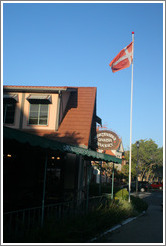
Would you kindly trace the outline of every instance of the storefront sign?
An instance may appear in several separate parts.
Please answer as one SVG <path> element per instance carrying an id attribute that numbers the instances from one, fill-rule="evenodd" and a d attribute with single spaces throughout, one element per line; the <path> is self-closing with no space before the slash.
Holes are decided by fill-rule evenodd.
<path id="1" fill-rule="evenodd" d="M 102 130 L 97 132 L 97 137 L 98 149 L 101 150 L 107 150 L 111 149 L 109 150 L 116 148 L 119 142 L 119 138 L 116 133 L 113 132 L 108 130 Z"/>

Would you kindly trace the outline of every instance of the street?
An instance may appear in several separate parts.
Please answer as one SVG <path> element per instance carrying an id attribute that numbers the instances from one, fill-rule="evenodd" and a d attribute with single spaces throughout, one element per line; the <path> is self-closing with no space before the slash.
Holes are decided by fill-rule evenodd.
<path id="1" fill-rule="evenodd" d="M 137 218 L 129 223 L 124 225 L 118 229 L 112 232 L 107 234 L 101 238 L 94 242 L 97 243 L 163 243 L 163 211 L 161 205 L 163 201 L 163 192 L 158 190 L 156 191 L 145 192 L 139 193 L 139 197 L 142 198 L 148 202 L 149 206 L 147 212 L 143 215 Z"/>

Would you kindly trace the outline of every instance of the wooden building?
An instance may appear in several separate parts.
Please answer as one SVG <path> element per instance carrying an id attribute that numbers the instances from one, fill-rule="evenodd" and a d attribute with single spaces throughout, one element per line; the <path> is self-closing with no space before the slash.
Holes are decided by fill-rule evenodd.
<path id="1" fill-rule="evenodd" d="M 37 86 L 4 86 L 3 103 L 3 117 L 4 131 L 3 136 L 4 142 L 3 151 L 4 149 L 3 178 L 3 188 L 4 209 L 11 210 L 26 207 L 32 207 L 44 203 L 49 203 L 74 199 L 79 200 L 86 198 L 89 179 L 88 175 L 91 165 L 91 160 L 98 160 L 117 163 L 122 162 L 119 158 L 105 154 L 96 152 L 96 123 L 99 119 L 96 114 L 96 87 L 51 87 L 47 86 L 43 87 Z"/>

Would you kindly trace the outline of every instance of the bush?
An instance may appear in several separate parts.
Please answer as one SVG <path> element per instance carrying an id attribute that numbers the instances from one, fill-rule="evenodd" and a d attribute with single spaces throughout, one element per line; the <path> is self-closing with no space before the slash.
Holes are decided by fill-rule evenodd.
<path id="1" fill-rule="evenodd" d="M 119 191 L 115 193 L 115 200 L 116 198 L 124 200 L 128 200 L 129 194 L 127 190 L 126 189 L 123 189 L 119 190 Z"/>
<path id="2" fill-rule="evenodd" d="M 139 212 L 146 211 L 148 207 L 148 204 L 143 200 L 138 197 L 131 196 L 130 199 L 131 197 L 131 202 L 133 205 L 134 209 L 138 211 Z"/>
<path id="3" fill-rule="evenodd" d="M 137 211 L 139 213 L 143 211 L 146 211 L 148 207 L 148 205 L 144 200 L 139 198 L 140 197 L 135 197 L 131 195 L 130 197 L 131 203 L 133 207 L 133 209 Z M 115 193 L 115 200 L 117 199 L 121 200 L 125 200 L 128 201 L 129 195 L 128 191 L 126 189 L 123 189 L 119 190 L 119 191 Z"/>

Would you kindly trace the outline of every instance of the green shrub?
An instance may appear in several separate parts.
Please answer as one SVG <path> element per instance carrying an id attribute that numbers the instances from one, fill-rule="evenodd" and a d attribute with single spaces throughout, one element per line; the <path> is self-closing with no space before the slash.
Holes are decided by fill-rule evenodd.
<path id="1" fill-rule="evenodd" d="M 137 210 L 139 212 L 146 211 L 148 207 L 148 204 L 142 199 L 141 199 L 138 197 L 131 196 L 130 199 L 131 197 L 131 202 L 135 210 Z"/>
<path id="2" fill-rule="evenodd" d="M 119 198 L 117 199 L 127 200 L 129 196 L 129 194 L 127 190 L 126 189 L 123 189 L 119 190 L 119 191 L 115 193 L 114 197 L 116 198 L 114 199 Z"/>
<path id="3" fill-rule="evenodd" d="M 133 216 L 136 216 L 137 214 L 137 212 L 135 211 L 133 206 L 132 203 L 129 203 L 128 200 L 121 200 L 123 199 L 119 200 L 119 213 L 118 211 L 119 217 L 123 218 L 123 220 Z"/>

